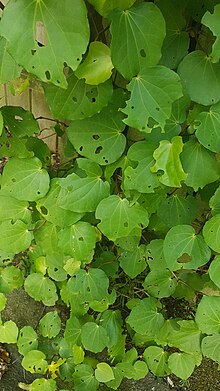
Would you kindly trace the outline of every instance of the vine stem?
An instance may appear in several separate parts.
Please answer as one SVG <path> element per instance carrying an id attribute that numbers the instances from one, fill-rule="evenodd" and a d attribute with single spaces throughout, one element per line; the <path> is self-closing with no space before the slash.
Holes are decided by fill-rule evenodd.
<path id="1" fill-rule="evenodd" d="M 47 117 L 41 116 L 35 118 L 36 120 L 40 120 L 42 119 L 47 120 L 61 124 L 65 126 L 65 127 L 69 127 L 68 126 L 65 122 L 58 120 Z"/>

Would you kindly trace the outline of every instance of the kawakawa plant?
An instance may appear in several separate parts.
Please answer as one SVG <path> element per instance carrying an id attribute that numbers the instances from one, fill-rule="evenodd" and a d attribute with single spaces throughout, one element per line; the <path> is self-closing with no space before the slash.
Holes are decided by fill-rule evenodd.
<path id="1" fill-rule="evenodd" d="M 1 181 L 0 202 L 0 310 L 4 309 L 8 292 L 23 286 L 28 295 L 48 307 L 36 330 L 29 325 L 19 329 L 13 320 L 0 323 L 0 343 L 17 344 L 24 369 L 42 376 L 31 384 L 18 384 L 21 389 L 36 391 L 56 391 L 59 377 L 76 391 L 96 391 L 101 383 L 112 389 L 118 389 L 123 377 L 138 379 L 145 377 L 149 370 L 160 377 L 173 373 L 183 380 L 187 379 L 205 356 L 220 363 L 220 112 L 220 3 L 214 0 L 159 0 L 155 1 L 129 0 L 61 0 L 12 0 L 4 3 L 0 24 L 0 82 L 18 93 L 29 87 L 42 89 L 51 111 L 56 137 L 63 140 L 55 164 L 51 159 L 49 148 L 39 137 L 40 128 L 32 113 L 20 107 L 1 106 L 0 129 Z M 67 319 L 59 312 L 57 304 L 64 306 Z"/>

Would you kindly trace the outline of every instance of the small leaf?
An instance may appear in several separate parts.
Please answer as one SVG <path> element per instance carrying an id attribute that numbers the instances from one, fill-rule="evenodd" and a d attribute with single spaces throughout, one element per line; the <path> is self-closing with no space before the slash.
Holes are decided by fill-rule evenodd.
<path id="1" fill-rule="evenodd" d="M 210 248 L 215 251 L 219 253 L 220 251 L 220 214 L 216 214 L 216 215 L 207 221 L 204 226 L 203 230 L 203 234 L 205 241 Z"/>
<path id="2" fill-rule="evenodd" d="M 210 29 L 216 37 L 216 39 L 214 43 L 212 48 L 211 59 L 213 63 L 218 63 L 218 62 L 220 58 L 220 30 L 219 26 L 220 18 L 220 4 L 216 5 L 215 4 L 214 13 L 212 14 L 208 11 L 204 14 L 201 22 L 206 26 L 210 28 Z"/>
<path id="3" fill-rule="evenodd" d="M 199 304 L 198 305 L 196 313 L 195 320 L 198 325 L 199 329 L 203 332 L 201 333 L 212 334 L 219 333 L 220 331 L 220 297 L 208 296 L 203 296 Z"/>
<path id="4" fill-rule="evenodd" d="M 56 302 L 58 298 L 57 296 L 55 283 L 47 277 L 44 276 L 40 273 L 31 273 L 26 279 L 24 285 L 25 291 L 33 298 L 38 301 L 42 301 L 46 306 L 53 306 Z"/>
<path id="5" fill-rule="evenodd" d="M 162 270 L 153 270 L 148 273 L 143 283 L 144 288 L 151 296 L 160 298 L 167 297 L 171 296 L 175 291 L 177 284 L 175 277 L 172 274 L 169 270 L 165 269 L 166 270 L 160 269 Z"/>
<path id="6" fill-rule="evenodd" d="M 0 229 L 1 233 L 0 240 L 0 249 L 4 250 L 6 252 L 17 254 L 20 252 L 27 250 L 31 243 L 32 237 L 33 236 L 31 232 L 27 230 L 27 225 L 20 220 L 15 220 L 17 221 L 13 224 L 11 220 L 7 220 L 0 223 Z"/>
<path id="7" fill-rule="evenodd" d="M 218 288 L 220 288 L 220 256 L 216 256 L 211 263 L 208 270 L 209 275 L 211 279 Z"/>
<path id="8" fill-rule="evenodd" d="M 163 199 L 160 203 L 158 208 L 157 213 L 161 220 L 169 227 L 177 225 L 186 224 L 191 224 L 195 219 L 198 207 L 195 197 L 189 195 L 186 197 L 176 194 Z"/>
<path id="9" fill-rule="evenodd" d="M 86 84 L 97 85 L 104 82 L 110 78 L 112 71 L 113 67 L 111 59 L 111 52 L 108 46 L 101 42 L 95 41 L 90 44 L 88 53 L 84 61 L 80 64 L 74 74 L 80 79 L 84 78 Z"/>
<path id="10" fill-rule="evenodd" d="M 209 358 L 219 363 L 220 363 L 220 335 L 218 334 L 214 334 L 216 335 L 207 336 L 203 338 L 201 347 L 203 355 L 204 356 Z"/>
<path id="11" fill-rule="evenodd" d="M 15 289 L 19 289 L 23 284 L 23 276 L 21 270 L 14 266 L 8 266 L 4 268 L 3 268 L 0 273 L 0 291 L 4 293 L 9 293 L 13 290 Z"/>
<path id="12" fill-rule="evenodd" d="M 74 364 L 76 365 L 80 364 L 84 361 L 84 357 L 85 355 L 84 351 L 81 346 L 79 346 L 75 344 L 74 344 L 72 348 L 74 360 Z"/>
<path id="13" fill-rule="evenodd" d="M 220 101 L 218 103 L 210 107 L 209 111 L 205 111 L 198 114 L 195 118 L 196 136 L 201 144 L 206 148 L 213 152 L 220 152 L 220 136 L 218 131 L 220 124 Z"/>
<path id="14" fill-rule="evenodd" d="M 155 165 L 151 169 L 152 172 L 156 172 L 160 170 L 164 170 L 164 173 L 159 179 L 161 183 L 167 186 L 176 187 L 181 187 L 181 181 L 185 180 L 187 176 L 182 167 L 179 155 L 182 152 L 183 146 L 182 138 L 179 136 L 175 136 L 170 142 L 166 140 L 160 141 L 160 145 L 154 152 L 153 156 L 156 161 Z"/>
<path id="15" fill-rule="evenodd" d="M 86 322 L 82 327 L 82 332 L 81 337 L 83 345 L 85 349 L 95 353 L 101 352 L 107 345 L 108 343 L 108 337 L 105 328 L 93 322 Z"/>
<path id="16" fill-rule="evenodd" d="M 44 353 L 40 351 L 36 350 L 32 350 L 25 354 L 25 355 L 23 359 L 22 358 L 22 363 L 21 363 L 24 369 L 32 373 L 39 373 L 43 374 L 46 372 L 48 365 L 47 361 L 45 359 L 46 357 Z"/>
<path id="17" fill-rule="evenodd" d="M 133 330 L 138 333 L 143 334 L 155 334 L 162 326 L 164 322 L 164 318 L 163 318 L 162 314 L 158 313 L 157 308 L 157 303 L 155 299 L 150 297 L 142 300 L 133 308 L 130 314 L 127 319 L 127 321 Z"/>
<path id="18" fill-rule="evenodd" d="M 149 368 L 153 373 L 156 377 L 157 376 L 161 377 L 167 375 L 170 371 L 168 367 L 168 358 L 169 356 L 167 352 L 166 352 L 161 348 L 157 346 L 148 346 L 150 347 L 146 348 L 143 354 L 144 359 L 146 362 Z"/>
<path id="19" fill-rule="evenodd" d="M 103 270 L 91 268 L 86 271 L 82 269 L 76 272 L 74 278 L 72 278 L 72 289 L 74 293 L 80 292 L 82 302 L 88 302 L 96 300 L 100 301 L 108 296 L 109 281 L 106 275 Z"/>
<path id="20" fill-rule="evenodd" d="M 75 367 L 75 372 L 73 373 L 74 385 L 74 390 L 77 391 L 97 391 L 99 384 L 94 375 L 94 371 L 92 367 L 90 365 L 84 364 L 80 364 Z"/>
<path id="21" fill-rule="evenodd" d="M 95 378 L 100 382 L 105 383 L 114 379 L 114 373 L 112 369 L 108 364 L 104 362 L 99 362 L 101 363 L 97 364 L 97 368 L 95 370 Z"/>
<path id="22" fill-rule="evenodd" d="M 58 311 L 49 311 L 44 317 L 40 319 L 39 325 L 39 329 L 42 336 L 50 339 L 53 338 L 54 338 L 59 334 L 61 327 L 61 320 L 57 312 Z"/>
<path id="23" fill-rule="evenodd" d="M 37 333 L 35 331 L 31 326 L 25 326 L 20 330 L 19 337 L 17 343 L 19 353 L 23 355 L 27 354 L 28 352 L 32 350 L 36 350 L 38 347 Z"/>
<path id="24" fill-rule="evenodd" d="M 171 354 L 168 361 L 168 365 L 171 371 L 177 376 L 184 380 L 188 379 L 194 370 L 196 363 L 195 357 L 194 356 L 187 353 L 174 353 L 172 354 Z"/>
<path id="25" fill-rule="evenodd" d="M 8 320 L 10 321 L 6 321 L 3 325 L 0 325 L 0 341 L 1 343 L 5 343 L 12 344 L 17 342 L 18 332 L 18 328 L 16 324 L 11 320 Z"/>
<path id="26" fill-rule="evenodd" d="M 66 323 L 66 327 L 64 333 L 64 337 L 66 342 L 71 346 L 77 343 L 78 343 L 79 339 L 81 335 L 81 325 L 77 317 L 72 314 Z"/>
<path id="27" fill-rule="evenodd" d="M 144 271 L 147 265 L 146 264 L 146 251 L 145 246 L 141 245 L 141 246 L 136 248 L 135 250 L 131 252 L 127 251 L 123 251 L 119 257 L 120 265 L 123 270 L 129 277 L 134 278 L 139 274 Z"/>
<path id="28" fill-rule="evenodd" d="M 5 295 L 4 294 L 0 292 L 0 312 L 5 308 L 7 300 Z"/>

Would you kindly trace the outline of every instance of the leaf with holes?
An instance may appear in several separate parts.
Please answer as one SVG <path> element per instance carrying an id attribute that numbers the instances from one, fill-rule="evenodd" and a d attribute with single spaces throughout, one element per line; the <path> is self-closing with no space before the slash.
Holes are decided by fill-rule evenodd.
<path id="1" fill-rule="evenodd" d="M 168 365 L 170 370 L 177 376 L 184 380 L 188 379 L 194 370 L 196 363 L 196 359 L 193 355 L 186 353 L 172 353 L 169 358 L 168 361 Z"/>
<path id="2" fill-rule="evenodd" d="M 90 4 L 92 4 L 99 14 L 103 16 L 107 16 L 110 12 L 116 8 L 122 9 L 126 9 L 132 6 L 135 1 L 136 0 L 111 0 L 111 2 L 108 0 L 88 0 Z"/>
<path id="3" fill-rule="evenodd" d="M 207 336 L 203 338 L 201 346 L 202 351 L 203 355 L 204 356 L 209 358 L 216 362 L 220 363 L 220 335 L 218 334 L 214 334 L 216 335 Z"/>
<path id="4" fill-rule="evenodd" d="M 32 350 L 28 352 L 27 352 L 23 358 L 21 363 L 24 369 L 32 373 L 38 373 L 43 374 L 46 372 L 48 365 L 47 361 L 45 359 L 46 357 L 44 353 L 38 350 Z"/>
<path id="5" fill-rule="evenodd" d="M 220 102 L 210 107 L 209 111 L 202 112 L 198 114 L 195 118 L 196 137 L 203 146 L 213 152 L 220 153 L 220 137 L 219 133 L 220 119 Z"/>
<path id="6" fill-rule="evenodd" d="M 78 343 L 81 335 L 81 324 L 76 316 L 73 315 L 75 314 L 71 314 L 70 318 L 67 320 L 65 329 L 64 334 L 65 341 L 71 346 Z"/>
<path id="7" fill-rule="evenodd" d="M 163 315 L 158 312 L 158 304 L 155 298 L 150 297 L 140 301 L 131 311 L 131 312 L 127 319 L 127 322 L 131 327 L 134 331 L 140 334 L 155 334 L 163 326 L 164 320 Z"/>
<path id="8" fill-rule="evenodd" d="M 142 67 L 152 66 L 157 64 L 161 56 L 161 49 L 164 37 L 165 37 L 165 21 L 158 7 L 152 3 L 143 3 L 124 11 L 117 9 L 110 15 L 111 21 L 111 31 L 112 39 L 111 43 L 112 59 L 113 64 L 118 71 L 127 79 L 130 80 L 133 76 L 137 75 Z"/>
<path id="9" fill-rule="evenodd" d="M 211 249 L 219 253 L 220 251 L 220 214 L 216 214 L 215 216 L 210 219 L 205 224 L 203 230 L 203 234 L 205 241 Z"/>
<path id="10" fill-rule="evenodd" d="M 142 69 L 136 77 L 128 84 L 127 88 L 131 93 L 131 97 L 127 104 L 126 108 L 121 110 L 128 115 L 124 122 L 131 127 L 133 127 L 146 132 L 151 132 L 151 128 L 160 126 L 163 131 L 166 121 L 170 118 L 172 110 L 172 103 L 182 96 L 182 89 L 179 77 L 176 73 L 163 66 L 156 66 Z"/>
<path id="11" fill-rule="evenodd" d="M 6 220 L 1 223 L 0 224 L 0 233 L 1 231 L 0 240 L 0 253 L 3 249 L 5 253 L 6 252 L 17 254 L 20 252 L 25 251 L 30 246 L 33 235 L 29 230 L 28 232 L 27 226 L 24 222 L 20 220 L 15 220 L 17 221 L 13 223 L 13 222 L 9 220 Z"/>
<path id="12" fill-rule="evenodd" d="M 6 220 L 12 220 L 14 223 L 16 220 L 20 220 L 23 222 L 27 224 L 31 221 L 31 212 L 28 208 L 29 204 L 25 201 L 21 201 L 9 196 L 4 195 L 0 193 L 0 221 L 2 222 Z"/>
<path id="13" fill-rule="evenodd" d="M 13 158 L 9 160 L 5 166 L 3 171 L 1 184 L 2 186 L 2 191 L 5 195 L 9 195 L 19 200 L 30 201 L 35 201 L 45 195 L 49 189 L 49 175 L 46 170 L 42 169 L 42 163 L 38 158 L 34 157 L 29 159 L 27 158 L 21 159 L 17 158 Z"/>
<path id="14" fill-rule="evenodd" d="M 57 302 L 58 298 L 56 291 L 56 287 L 54 282 L 40 273 L 31 273 L 26 279 L 24 283 L 24 287 L 26 292 L 33 298 L 38 301 L 42 301 L 46 306 L 52 306 Z"/>
<path id="15" fill-rule="evenodd" d="M 172 138 L 171 142 L 164 140 L 160 141 L 159 147 L 154 151 L 153 156 L 156 162 L 151 168 L 151 172 L 156 172 L 160 170 L 164 170 L 164 174 L 161 175 L 159 179 L 161 183 L 167 186 L 176 187 L 181 187 L 181 181 L 185 180 L 187 176 L 182 167 L 180 159 L 180 155 L 183 148 L 183 144 L 181 136 L 176 136 Z"/>
<path id="16" fill-rule="evenodd" d="M 173 332 L 168 333 L 167 342 L 169 346 L 178 348 L 179 349 L 187 353 L 199 353 L 200 355 L 201 349 L 200 345 L 201 339 L 201 333 L 196 323 L 192 320 L 181 320 L 177 322 L 176 328 L 171 331 Z"/>
<path id="17" fill-rule="evenodd" d="M 212 14 L 208 11 L 204 14 L 201 22 L 211 30 L 214 36 L 215 34 L 216 38 L 216 39 L 212 47 L 211 60 L 214 63 L 218 63 L 218 62 L 220 58 L 220 30 L 219 26 L 220 20 L 220 4 L 216 5 L 214 9 L 214 13 Z"/>
<path id="18" fill-rule="evenodd" d="M 108 292 L 109 282 L 108 278 L 104 272 L 100 269 L 92 269 L 92 268 L 87 271 L 81 269 L 76 272 L 74 278 L 72 278 L 72 290 L 74 294 L 79 292 L 82 302 L 100 301 L 108 296 Z"/>
<path id="19" fill-rule="evenodd" d="M 45 96 L 51 111 L 54 117 L 65 120 L 77 120 L 86 118 L 94 115 L 107 105 L 111 98 L 112 92 L 112 85 L 110 81 L 95 86 L 87 85 L 84 81 L 77 78 L 74 74 L 70 74 L 67 79 L 68 85 L 65 90 L 52 85 L 44 85 Z"/>
<path id="20" fill-rule="evenodd" d="M 35 119 L 32 113 L 23 109 L 22 107 L 18 106 L 5 106 L 1 108 L 1 112 L 4 120 L 4 124 L 7 128 L 10 133 L 10 140 L 14 135 L 17 137 L 31 136 L 35 134 L 39 134 L 40 130 L 38 123 Z"/>
<path id="21" fill-rule="evenodd" d="M 201 235 L 196 235 L 194 228 L 188 225 L 178 225 L 171 228 L 168 232 L 164 240 L 164 244 L 163 246 L 165 259 L 170 270 L 172 271 L 180 269 L 196 269 L 208 262 L 212 253 Z"/>
<path id="22" fill-rule="evenodd" d="M 60 248 L 65 254 L 70 256 L 74 258 L 75 260 L 89 263 L 92 260 L 95 246 L 96 244 L 96 232 L 94 227 L 90 224 L 86 222 L 81 221 L 69 227 L 67 227 L 60 231 L 58 235 L 58 240 L 59 240 L 58 244 Z"/>
<path id="23" fill-rule="evenodd" d="M 169 357 L 168 353 L 164 351 L 161 347 L 155 346 L 148 346 L 150 347 L 146 348 L 143 354 L 144 359 L 146 362 L 149 368 L 153 373 L 155 376 L 162 377 L 170 373 L 170 371 L 168 367 L 168 357 Z"/>
<path id="24" fill-rule="evenodd" d="M 90 365 L 86 364 L 80 364 L 75 367 L 75 370 L 73 374 L 74 384 L 75 391 L 97 391 L 99 384 L 94 375 L 94 370 Z"/>
<path id="25" fill-rule="evenodd" d="M 64 209 L 60 206 L 59 201 L 59 196 L 61 191 L 61 187 L 59 185 L 59 181 L 57 178 L 53 178 L 50 183 L 50 187 L 49 191 L 46 196 L 37 201 L 37 208 L 41 214 L 45 219 L 53 224 L 62 228 L 66 226 L 72 225 L 82 218 L 83 214 Z"/>
<path id="26" fill-rule="evenodd" d="M 48 276 L 55 281 L 62 281 L 66 280 L 67 276 L 67 272 L 64 270 L 65 262 L 66 257 L 64 256 L 63 252 L 56 251 L 54 252 L 48 253 L 46 256 L 46 263 Z"/>
<path id="27" fill-rule="evenodd" d="M 124 115 L 117 110 L 119 109 L 112 104 L 110 104 L 99 113 L 95 115 L 91 118 L 72 122 L 67 131 L 68 138 L 76 149 L 78 153 L 92 160 L 101 165 L 110 164 L 118 160 L 124 151 L 126 142 L 125 136 L 122 133 L 126 125 L 122 122 Z"/>
<path id="28" fill-rule="evenodd" d="M 132 205 L 129 202 L 126 198 L 123 199 L 116 195 L 112 195 L 107 198 L 103 199 L 99 204 L 96 210 L 96 218 L 102 220 L 98 225 L 99 228 L 104 235 L 108 237 L 108 239 L 114 241 L 118 238 L 129 236 L 130 233 L 136 228 L 142 228 L 147 226 L 149 221 L 147 211 L 138 204 L 137 203 Z"/>
<path id="29" fill-rule="evenodd" d="M 110 78 L 112 71 L 113 67 L 111 59 L 111 52 L 109 47 L 103 43 L 98 41 L 95 41 L 90 44 L 88 53 L 84 61 L 78 67 L 75 74 L 79 79 L 85 79 L 85 84 L 97 85 L 104 82 Z"/>
<path id="30" fill-rule="evenodd" d="M 123 251 L 120 256 L 119 258 L 120 266 L 127 275 L 132 278 L 135 278 L 136 276 L 144 271 L 147 265 L 146 262 L 146 248 L 143 244 L 131 252 L 127 251 Z"/>
<path id="31" fill-rule="evenodd" d="M 206 55 L 203 51 L 196 50 L 184 57 L 178 68 L 178 73 L 181 79 L 184 88 L 190 97 L 192 101 L 204 105 L 209 105 L 217 103 L 220 99 L 220 63 L 213 64 L 211 56 Z"/>
<path id="32" fill-rule="evenodd" d="M 13 290 L 15 289 L 19 289 L 23 284 L 23 276 L 21 270 L 14 266 L 8 266 L 4 268 L 3 268 L 0 273 L 0 291 L 4 293 L 9 293 Z"/>
<path id="33" fill-rule="evenodd" d="M 3 343 L 13 344 L 17 342 L 18 332 L 18 328 L 16 324 L 11 320 L 7 321 L 3 324 L 0 325 L 0 342 Z"/>
<path id="34" fill-rule="evenodd" d="M 58 253 L 58 228 L 54 225 L 48 222 L 42 224 L 42 220 L 40 220 L 36 227 L 38 229 L 35 229 L 34 234 L 35 241 L 38 246 L 39 246 L 41 250 L 41 254 L 39 255 L 45 254 L 49 255 L 54 253 L 56 250 Z"/>
<path id="35" fill-rule="evenodd" d="M 208 184 L 214 182 L 219 179 L 220 173 L 220 165 L 216 158 L 216 156 L 201 145 L 195 138 L 191 138 L 189 141 L 184 144 L 183 151 L 181 155 L 181 160 L 183 168 L 187 175 L 185 182 L 187 186 L 191 186 L 196 191 L 200 188 L 204 188 Z"/>
<path id="36" fill-rule="evenodd" d="M 93 322 L 86 322 L 82 327 L 82 333 L 81 335 L 82 343 L 85 349 L 95 353 L 101 352 L 107 345 L 108 343 L 108 337 L 105 328 Z"/>
<path id="37" fill-rule="evenodd" d="M 211 334 L 219 333 L 220 331 L 220 297 L 208 296 L 203 296 L 201 300 L 198 305 L 196 312 L 195 320 L 198 326 L 202 333 Z"/>
<path id="38" fill-rule="evenodd" d="M 39 329 L 40 333 L 43 337 L 51 339 L 51 338 L 55 338 L 59 333 L 61 328 L 61 320 L 57 312 L 58 311 L 50 311 L 40 319 L 39 325 Z"/>
<path id="39" fill-rule="evenodd" d="M 162 270 L 153 270 L 148 273 L 143 283 L 144 288 L 150 296 L 157 297 L 157 298 L 168 297 L 172 295 L 175 291 L 177 284 L 176 280 L 172 273 L 169 270 L 165 269 L 160 269 Z"/>
<path id="40" fill-rule="evenodd" d="M 57 2 L 48 3 L 36 0 L 29 4 L 22 0 L 18 2 L 13 0 L 5 8 L 1 22 L 1 35 L 7 39 L 8 43 L 8 50 L 18 64 L 20 64 L 29 72 L 35 75 L 43 81 L 49 81 L 61 87 L 66 87 L 66 82 L 63 70 L 64 63 L 66 63 L 75 71 L 87 47 L 89 39 L 89 29 L 85 4 L 82 0 L 65 0 L 61 3 Z M 11 29 L 11 23 L 17 25 L 16 29 Z"/>
<path id="41" fill-rule="evenodd" d="M 28 387 L 30 386 L 32 388 L 29 390 L 34 391 L 56 391 L 56 384 L 55 380 L 51 379 L 39 378 L 41 379 L 35 379 Z M 25 389 L 24 387 L 27 387 L 27 385 L 28 384 L 19 382 L 18 385 L 20 388 Z"/>
<path id="42" fill-rule="evenodd" d="M 176 194 L 172 195 L 174 196 L 169 196 L 162 200 L 158 208 L 157 213 L 161 220 L 169 227 L 177 225 L 186 224 L 191 224 L 194 220 L 197 214 L 198 206 L 196 199 L 192 196 L 189 195 L 186 197 Z"/>
<path id="43" fill-rule="evenodd" d="M 125 169 L 124 174 L 124 184 L 125 190 L 136 190 L 142 193 L 150 193 L 154 192 L 154 189 L 159 186 L 159 181 L 157 176 L 150 169 L 154 162 L 153 154 L 156 148 L 157 144 L 152 143 L 148 143 L 145 141 L 140 141 L 135 143 L 130 147 L 128 151 L 127 158 L 132 162 L 137 162 L 134 167 L 130 165 Z"/>
<path id="44" fill-rule="evenodd" d="M 163 245 L 163 240 L 161 239 L 154 239 L 147 245 L 146 250 L 146 255 L 147 261 L 151 271 L 158 271 L 158 269 L 166 269 L 167 265 L 165 259 L 164 260 Z"/>
<path id="45" fill-rule="evenodd" d="M 19 353 L 23 355 L 27 354 L 28 352 L 32 350 L 36 350 L 38 347 L 38 339 L 37 334 L 34 329 L 30 326 L 24 326 L 20 331 L 17 343 Z"/>

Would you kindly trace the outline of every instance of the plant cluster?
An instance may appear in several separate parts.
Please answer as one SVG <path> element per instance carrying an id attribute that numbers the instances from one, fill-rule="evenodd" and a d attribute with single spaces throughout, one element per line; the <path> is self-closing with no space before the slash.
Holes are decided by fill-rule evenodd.
<path id="1" fill-rule="evenodd" d="M 42 376 L 31 384 L 18 384 L 21 389 L 36 391 L 56 391 L 58 377 L 74 386 L 75 391 L 96 391 L 101 383 L 116 391 L 124 377 L 138 379 L 145 377 L 149 370 L 160 377 L 173 373 L 185 381 L 206 356 L 220 364 L 220 93 L 220 3 L 214 0 L 159 0 L 155 1 L 131 0 L 58 0 L 10 0 L 3 9 L 0 25 L 0 83 L 10 83 L 11 90 L 18 93 L 29 87 L 43 90 L 54 120 L 54 132 L 64 145 L 54 165 L 48 146 L 39 138 L 40 128 L 32 113 L 15 106 L 2 106 L 0 113 L 0 154 L 1 158 L 0 197 L 0 312 L 5 308 L 8 293 L 23 286 L 30 297 L 42 303 L 48 308 L 35 331 L 29 324 L 20 329 L 11 319 L 0 323 L 0 343 L 16 344 L 23 358 L 22 365 L 26 370 Z M 57 304 L 65 304 L 67 321 L 59 311 Z"/>

